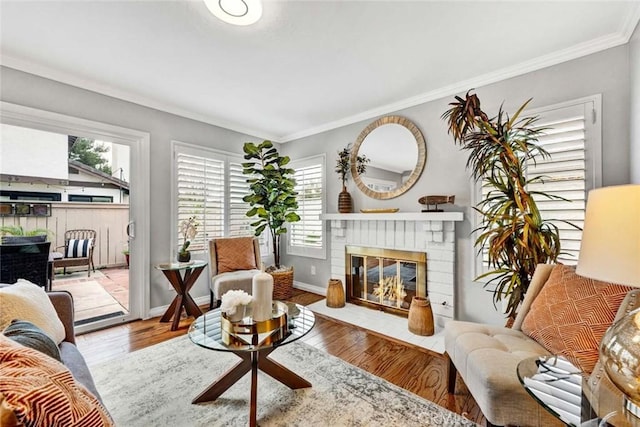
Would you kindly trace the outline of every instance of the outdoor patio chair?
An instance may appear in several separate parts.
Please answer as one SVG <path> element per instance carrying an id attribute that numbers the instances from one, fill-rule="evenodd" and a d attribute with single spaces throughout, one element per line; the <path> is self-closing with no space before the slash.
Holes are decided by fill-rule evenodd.
<path id="1" fill-rule="evenodd" d="M 96 231 L 88 229 L 74 229 L 65 232 L 65 245 L 55 248 L 62 256 L 54 258 L 54 268 L 62 268 L 66 275 L 66 267 L 82 266 L 87 265 L 88 278 L 92 270 L 95 271 L 93 259 L 93 255 L 96 239 Z"/>
<path id="2" fill-rule="evenodd" d="M 49 254 L 51 242 L 43 242 L 39 243 L 0 244 L 0 283 L 14 284 L 18 279 L 24 279 L 47 289 Z"/>

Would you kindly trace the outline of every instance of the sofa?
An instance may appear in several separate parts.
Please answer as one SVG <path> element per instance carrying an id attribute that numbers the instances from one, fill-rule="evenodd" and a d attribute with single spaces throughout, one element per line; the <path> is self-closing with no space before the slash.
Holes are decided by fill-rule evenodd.
<path id="1" fill-rule="evenodd" d="M 25 295 L 28 303 L 36 299 L 41 299 L 34 307 L 42 306 L 42 299 L 51 301 L 46 306 L 46 317 L 39 317 L 40 312 L 30 314 L 23 310 L 20 317 L 14 313 L 13 317 L 26 318 L 39 330 L 38 325 L 43 326 L 41 332 L 47 332 L 53 346 L 57 345 L 61 363 L 53 357 L 41 351 L 35 346 L 30 348 L 24 345 L 8 332 L 12 324 L 5 328 L 9 303 L 15 305 L 3 290 L 9 290 L 13 285 L 0 284 L 0 307 L 3 333 L 0 337 L 0 384 L 0 408 L 0 425 L 14 425 L 29 424 L 28 420 L 35 418 L 41 423 L 45 416 L 51 418 L 45 424 L 60 425 L 87 425 L 110 426 L 112 422 L 104 406 L 84 358 L 75 344 L 73 299 L 71 294 L 65 291 L 46 292 L 46 297 L 42 297 L 45 291 L 30 282 L 17 283 L 28 291 Z M 43 320 L 55 313 L 58 317 L 47 322 L 56 325 L 57 329 L 56 333 L 51 333 L 48 325 L 43 325 Z M 37 402 L 28 402 L 32 395 Z M 66 405 L 59 405 L 62 399 Z M 14 385 L 8 385 L 11 381 L 15 381 Z M 48 377 L 54 378 L 50 383 Z M 56 412 L 61 408 L 63 413 Z"/>
<path id="2" fill-rule="evenodd" d="M 557 354 L 567 357 L 588 376 L 588 390 L 584 390 L 585 395 L 592 395 L 596 390 L 599 395 L 606 393 L 612 395 L 607 401 L 615 401 L 620 393 L 607 378 L 598 356 L 599 341 L 606 328 L 622 316 L 640 305 L 640 290 L 625 286 L 595 281 L 577 276 L 570 266 L 540 264 L 537 267 L 526 295 L 512 327 L 460 321 L 449 321 L 445 327 L 445 349 L 450 361 L 448 391 L 454 394 L 456 378 L 459 374 L 487 420 L 487 426 L 517 425 L 522 426 L 564 426 L 529 395 L 518 379 L 516 369 L 519 362 L 530 357 Z"/>

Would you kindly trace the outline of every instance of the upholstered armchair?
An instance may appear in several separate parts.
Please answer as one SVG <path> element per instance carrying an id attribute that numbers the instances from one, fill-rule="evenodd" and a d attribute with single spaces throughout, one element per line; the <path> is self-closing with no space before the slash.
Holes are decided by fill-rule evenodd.
<path id="1" fill-rule="evenodd" d="M 508 425 L 531 426 L 548 426 L 563 425 L 529 395 L 519 381 L 516 370 L 519 362 L 530 357 L 555 354 L 564 355 L 589 376 L 589 389 L 606 389 L 615 394 L 614 388 L 603 374 L 598 357 L 599 343 L 606 328 L 618 318 L 638 304 L 640 292 L 629 287 L 601 282 L 577 276 L 573 268 L 561 265 L 538 265 L 516 320 L 511 328 L 470 322 L 456 321 L 448 322 L 445 327 L 445 348 L 450 361 L 448 391 L 454 394 L 457 372 L 462 379 L 486 418 L 488 426 Z"/>
<path id="2" fill-rule="evenodd" d="M 260 272 L 261 259 L 258 239 L 252 237 L 215 238 L 209 241 L 210 271 L 211 275 L 210 288 L 210 308 L 219 305 L 222 295 L 230 290 L 242 290 L 250 294 L 252 293 L 252 280 L 254 275 Z"/>

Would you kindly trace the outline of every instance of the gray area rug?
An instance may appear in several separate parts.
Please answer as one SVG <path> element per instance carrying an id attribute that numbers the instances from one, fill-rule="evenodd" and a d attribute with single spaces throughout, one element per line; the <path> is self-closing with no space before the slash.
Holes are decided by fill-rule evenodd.
<path id="1" fill-rule="evenodd" d="M 119 359 L 91 367 L 97 387 L 117 426 L 248 426 L 249 420 L 250 374 L 246 375 L 214 402 L 193 405 L 190 401 L 215 380 L 239 361 L 238 357 L 232 354 L 203 349 L 191 343 L 187 337 L 183 336 L 129 354 Z M 286 366 L 312 383 L 312 389 L 291 390 L 260 371 L 258 379 L 258 425 L 266 426 L 474 426 L 474 423 L 345 362 L 301 342 L 295 342 L 275 350 L 270 357 Z"/>

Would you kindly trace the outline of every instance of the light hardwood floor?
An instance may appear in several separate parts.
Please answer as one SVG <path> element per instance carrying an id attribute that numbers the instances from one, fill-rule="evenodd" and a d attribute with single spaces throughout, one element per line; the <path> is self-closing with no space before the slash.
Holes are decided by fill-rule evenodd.
<path id="1" fill-rule="evenodd" d="M 461 415 L 479 424 L 484 425 L 485 419 L 460 378 L 458 377 L 456 395 L 447 394 L 447 361 L 444 356 L 411 346 L 391 341 L 378 335 L 350 325 L 340 323 L 328 318 L 317 316 L 316 325 L 310 333 L 303 338 L 304 342 L 384 379 L 409 391 Z M 76 343 L 90 365 L 114 359 L 131 352 L 185 334 L 193 319 L 182 317 L 178 330 L 170 331 L 170 323 L 159 323 L 159 318 L 137 321 L 78 336 Z M 325 297 L 294 289 L 294 297 L 290 300 L 306 306 Z"/>

